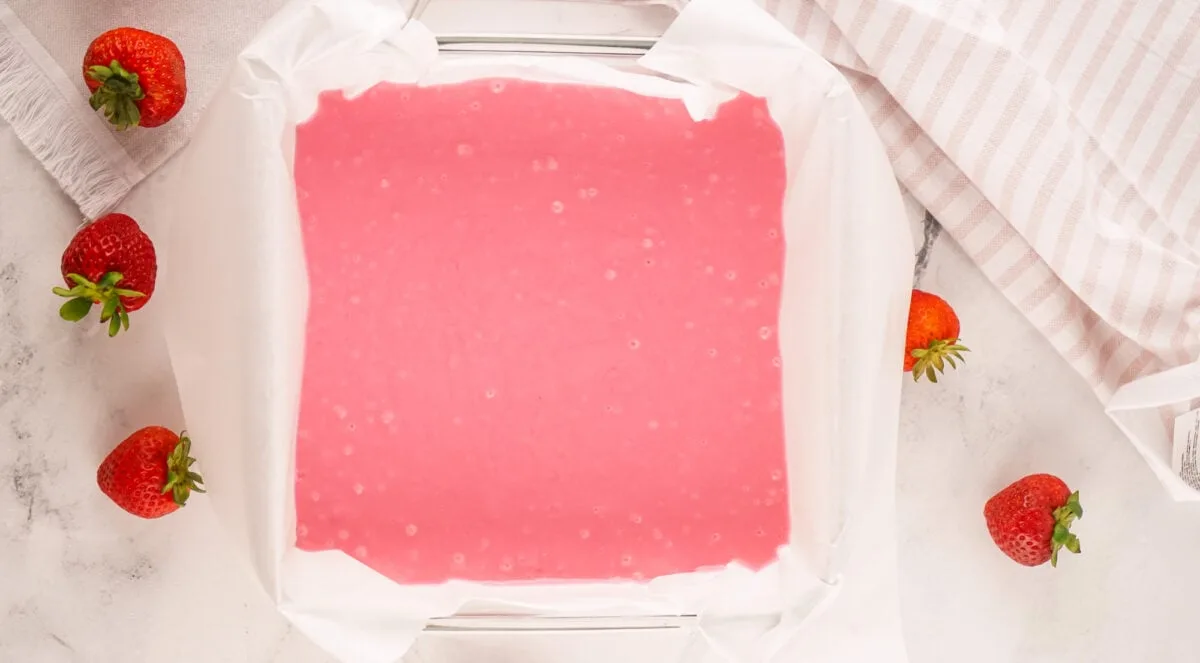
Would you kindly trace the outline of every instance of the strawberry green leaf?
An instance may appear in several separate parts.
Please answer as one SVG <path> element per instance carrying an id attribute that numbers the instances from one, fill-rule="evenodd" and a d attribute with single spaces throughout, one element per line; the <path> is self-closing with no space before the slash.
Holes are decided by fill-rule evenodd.
<path id="1" fill-rule="evenodd" d="M 199 474 L 187 469 L 196 461 L 190 455 L 191 440 L 184 433 L 168 458 L 168 479 L 162 490 L 164 494 L 170 492 L 175 503 L 180 506 L 184 506 L 191 492 L 206 492 L 199 486 L 204 481 Z"/>
<path id="2" fill-rule="evenodd" d="M 101 110 L 105 116 L 119 131 L 140 124 L 140 109 L 137 102 L 145 98 L 144 91 L 140 85 L 138 75 L 123 68 L 117 60 L 113 60 L 108 67 L 96 66 L 90 67 L 87 73 L 88 77 L 100 83 L 89 99 L 90 106 L 95 110 Z"/>
<path id="3" fill-rule="evenodd" d="M 1077 519 L 1083 517 L 1083 509 L 1080 502 L 1079 492 L 1076 491 L 1070 495 L 1065 505 L 1075 516 Z"/>
<path id="4" fill-rule="evenodd" d="M 1051 565 L 1056 567 L 1058 552 L 1061 548 L 1065 548 L 1069 551 L 1076 554 L 1081 553 L 1081 545 L 1076 535 L 1069 531 L 1074 521 L 1082 516 L 1082 508 L 1080 504 L 1078 492 L 1073 492 L 1063 505 L 1054 510 L 1053 515 L 1055 523 L 1051 539 Z"/>
<path id="5" fill-rule="evenodd" d="M 89 68 L 87 73 L 89 78 L 102 82 L 113 76 L 113 71 L 109 68 L 102 65 L 94 65 Z"/>
<path id="6" fill-rule="evenodd" d="M 113 271 L 114 272 L 106 272 L 96 284 L 102 288 L 109 288 L 114 287 L 117 283 L 123 279 L 123 275 L 121 273 Z"/>
<path id="7" fill-rule="evenodd" d="M 130 289 L 123 289 L 115 287 L 125 278 L 119 271 L 106 272 L 95 284 L 80 274 L 71 273 L 66 275 L 67 279 L 77 285 L 68 290 L 60 287 L 51 289 L 56 295 L 72 299 L 60 309 L 60 314 L 63 318 L 73 322 L 83 320 L 94 303 L 101 303 L 100 321 L 108 324 L 108 332 L 110 337 L 129 327 L 129 316 L 121 297 L 144 297 L 144 294 Z"/>
<path id="8" fill-rule="evenodd" d="M 119 299 L 114 297 L 105 301 L 103 305 L 100 320 L 102 322 L 107 322 L 115 314 L 120 303 Z"/>
<path id="9" fill-rule="evenodd" d="M 923 374 L 932 382 L 937 382 L 937 375 L 945 372 L 945 366 L 947 362 L 954 368 L 958 368 L 958 363 L 953 360 L 957 359 L 959 363 L 965 361 L 959 351 L 966 351 L 965 347 L 957 344 L 957 339 L 950 340 L 936 340 L 931 342 L 927 348 L 916 348 L 911 351 L 911 355 L 916 359 L 912 369 L 914 380 L 918 381 Z"/>
<path id="10" fill-rule="evenodd" d="M 93 304 L 92 300 L 84 297 L 77 297 L 69 300 L 60 307 L 59 312 L 60 316 L 65 320 L 73 322 L 81 320 L 86 317 Z"/>

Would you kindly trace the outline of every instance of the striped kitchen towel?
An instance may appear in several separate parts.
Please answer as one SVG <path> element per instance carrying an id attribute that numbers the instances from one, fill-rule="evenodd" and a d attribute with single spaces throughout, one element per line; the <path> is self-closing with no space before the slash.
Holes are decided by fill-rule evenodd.
<path id="1" fill-rule="evenodd" d="M 1200 485 L 1186 440 L 1196 424 L 1185 413 L 1200 406 L 1200 105 L 1200 1 L 1124 0 L 1010 0 L 937 2 L 922 0 L 764 0 L 769 11 L 845 73 L 876 126 L 899 180 L 944 226 L 976 264 L 1085 379 L 1176 499 L 1200 499 Z"/>

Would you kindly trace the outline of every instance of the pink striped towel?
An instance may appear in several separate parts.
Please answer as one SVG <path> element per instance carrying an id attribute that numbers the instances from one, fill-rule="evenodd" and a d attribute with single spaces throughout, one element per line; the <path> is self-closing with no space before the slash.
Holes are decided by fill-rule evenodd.
<path id="1" fill-rule="evenodd" d="M 1200 499 L 1200 486 L 1183 450 L 1172 450 L 1172 429 L 1195 425 L 1177 417 L 1200 404 L 1200 87 L 1200 3 L 1123 0 L 1019 0 L 939 2 L 912 0 L 765 0 L 768 10 L 845 73 L 874 122 L 902 185 L 932 213 L 989 278 L 1088 382 L 1176 499 Z"/>

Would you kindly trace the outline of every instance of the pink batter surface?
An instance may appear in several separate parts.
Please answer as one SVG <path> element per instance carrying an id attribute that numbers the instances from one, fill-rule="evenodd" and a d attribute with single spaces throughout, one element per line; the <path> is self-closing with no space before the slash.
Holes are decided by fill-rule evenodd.
<path id="1" fill-rule="evenodd" d="M 781 207 L 785 183 L 781 136 L 761 100 L 745 97 L 726 104 L 715 121 L 694 123 L 681 104 L 605 88 L 492 80 L 429 88 L 383 85 L 352 101 L 327 93 L 314 119 L 298 129 L 296 175 L 311 290 L 297 457 L 297 545 L 306 550 L 341 549 L 397 581 L 647 578 L 740 560 L 754 567 L 770 562 L 788 534 L 778 326 L 782 266 Z"/>

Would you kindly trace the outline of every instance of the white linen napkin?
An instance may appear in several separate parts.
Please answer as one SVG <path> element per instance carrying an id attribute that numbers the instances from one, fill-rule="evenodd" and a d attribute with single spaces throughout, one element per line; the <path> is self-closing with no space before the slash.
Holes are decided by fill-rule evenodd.
<path id="1" fill-rule="evenodd" d="M 207 0 L 203 2 L 127 0 L 99 3 L 64 0 L 0 0 L 0 114 L 78 205 L 90 219 L 115 206 L 133 186 L 186 142 L 208 99 L 240 49 L 285 0 Z M 177 43 L 185 57 L 189 97 L 179 115 L 167 125 L 153 129 L 116 132 L 88 104 L 88 92 L 82 76 L 82 60 L 88 44 L 103 31 L 120 26 L 138 27 L 167 36 Z"/>

